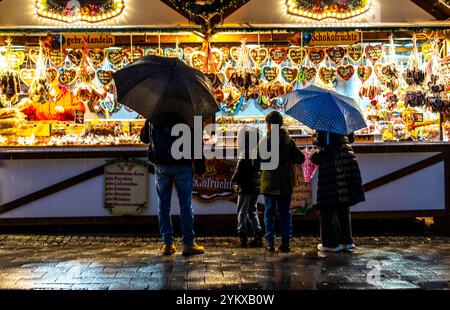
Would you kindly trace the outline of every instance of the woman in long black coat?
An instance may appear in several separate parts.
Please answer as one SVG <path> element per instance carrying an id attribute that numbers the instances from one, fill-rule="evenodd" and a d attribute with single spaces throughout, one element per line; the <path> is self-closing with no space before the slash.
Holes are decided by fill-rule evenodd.
<path id="1" fill-rule="evenodd" d="M 320 213 L 320 223 L 322 244 L 318 246 L 319 250 L 337 252 L 344 249 L 350 250 L 354 248 L 354 244 L 352 234 L 350 212 L 349 208 L 365 200 L 364 192 L 360 170 L 357 162 L 356 157 L 350 144 L 354 142 L 354 134 L 346 136 L 318 131 L 316 137 L 314 144 L 320 149 L 311 155 L 311 161 L 319 166 L 319 176 L 316 207 Z"/>

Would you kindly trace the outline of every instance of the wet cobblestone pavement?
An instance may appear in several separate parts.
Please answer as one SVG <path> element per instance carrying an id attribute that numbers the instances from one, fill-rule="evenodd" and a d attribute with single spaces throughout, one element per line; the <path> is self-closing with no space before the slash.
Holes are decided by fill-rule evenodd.
<path id="1" fill-rule="evenodd" d="M 450 289 L 450 237 L 407 237 L 403 236 L 361 237 L 355 239 L 359 247 L 354 253 L 320 254 L 315 248 L 319 240 L 315 237 L 294 237 L 291 253 L 269 253 L 262 249 L 243 249 L 238 247 L 236 237 L 208 237 L 198 238 L 198 243 L 206 246 L 206 254 L 187 258 L 181 256 L 179 239 L 177 245 L 178 252 L 172 257 L 161 257 L 159 238 L 139 235 L 0 235 L 0 289 L 84 289 L 95 290 L 194 289 L 419 289 Z M 368 265 L 380 263 L 380 282 L 369 284 L 367 280 L 368 273 L 372 270 Z"/>

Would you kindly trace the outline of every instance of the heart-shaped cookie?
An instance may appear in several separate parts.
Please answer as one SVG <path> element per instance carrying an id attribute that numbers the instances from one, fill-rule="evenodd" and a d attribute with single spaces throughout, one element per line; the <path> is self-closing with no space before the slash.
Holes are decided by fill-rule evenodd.
<path id="1" fill-rule="evenodd" d="M 308 54 L 308 57 L 312 64 L 315 65 L 319 65 L 325 58 L 325 52 L 323 49 L 315 48 L 311 48 Z"/>
<path id="2" fill-rule="evenodd" d="M 292 67 L 283 67 L 281 70 L 281 74 L 284 80 L 289 83 L 294 83 L 297 79 L 299 72 L 298 68 Z"/>
<path id="3" fill-rule="evenodd" d="M 323 83 L 328 84 L 330 84 L 336 80 L 336 69 L 335 69 L 331 67 L 321 67 L 319 70 L 318 75 L 319 73 L 319 77 Z"/>
<path id="4" fill-rule="evenodd" d="M 236 46 L 232 47 L 231 47 L 229 51 L 230 51 L 230 55 L 232 59 L 236 62 L 237 62 L 240 56 L 241 52 L 241 48 Z"/>
<path id="5" fill-rule="evenodd" d="M 347 48 L 347 53 L 349 58 L 354 62 L 358 62 L 361 58 L 363 54 L 364 50 L 364 48 L 362 44 L 355 44 L 357 45 L 353 45 Z"/>
<path id="6" fill-rule="evenodd" d="M 141 48 L 133 48 L 133 50 L 130 49 L 132 48 L 127 48 L 125 54 L 126 52 L 126 57 L 129 63 L 137 60 L 143 57 L 145 53 L 145 51 Z"/>
<path id="7" fill-rule="evenodd" d="M 372 67 L 370 66 L 365 66 L 361 64 L 360 64 L 357 69 L 357 74 L 359 78 L 363 83 L 369 79 L 372 73 Z"/>
<path id="8" fill-rule="evenodd" d="M 125 54 L 123 49 L 114 49 L 108 51 L 107 54 L 108 61 L 111 63 L 114 68 L 118 68 L 121 67 L 124 62 L 125 58 Z"/>
<path id="9" fill-rule="evenodd" d="M 178 52 L 177 54 L 176 48 L 165 48 L 164 51 L 164 56 L 167 57 L 172 58 L 176 58 L 183 59 L 184 53 L 182 48 L 178 48 Z"/>
<path id="10" fill-rule="evenodd" d="M 80 66 L 82 59 L 82 55 L 83 57 L 82 51 L 79 49 L 75 49 L 68 52 L 68 57 L 71 63 L 76 66 Z"/>
<path id="11" fill-rule="evenodd" d="M 114 71 L 110 70 L 104 70 L 100 69 L 98 70 L 97 71 L 97 77 L 101 84 L 106 85 L 108 85 L 113 79 L 113 75 Z"/>
<path id="12" fill-rule="evenodd" d="M 342 47 L 330 47 L 326 49 L 326 53 L 328 57 L 334 64 L 339 65 L 344 58 L 346 54 L 346 49 Z"/>
<path id="13" fill-rule="evenodd" d="M 88 58 L 92 64 L 94 68 L 96 68 L 100 66 L 104 61 L 106 58 L 106 54 L 104 50 L 102 49 L 90 49 L 87 54 Z"/>
<path id="14" fill-rule="evenodd" d="M 206 57 L 206 56 L 205 52 L 201 51 L 196 51 L 191 54 L 190 61 L 190 65 L 194 68 L 198 70 L 203 71 L 205 67 Z"/>
<path id="15" fill-rule="evenodd" d="M 58 79 L 59 83 L 65 85 L 69 85 L 73 83 L 77 78 L 77 70 L 73 68 L 68 69 L 66 68 L 60 68 L 58 72 Z"/>
<path id="16" fill-rule="evenodd" d="M 55 66 L 61 66 L 63 63 L 65 59 L 66 55 L 64 51 L 62 53 L 61 50 L 55 49 L 49 51 L 48 56 L 51 63 Z"/>
<path id="17" fill-rule="evenodd" d="M 435 50 L 434 48 L 431 44 L 427 43 L 423 45 L 422 46 L 421 50 L 422 54 L 427 61 L 429 61 L 433 58 Z"/>
<path id="18" fill-rule="evenodd" d="M 85 69 L 78 72 L 78 77 L 80 81 L 85 83 L 88 84 L 92 82 L 95 79 L 96 75 L 96 71 L 90 68 L 85 68 Z"/>
<path id="19" fill-rule="evenodd" d="M 271 60 L 277 64 L 281 64 L 286 58 L 288 54 L 287 49 L 282 47 L 271 47 L 269 51 L 269 56 Z"/>
<path id="20" fill-rule="evenodd" d="M 269 82 L 273 81 L 274 80 L 278 77 L 279 72 L 279 68 L 277 67 L 264 66 L 262 69 L 262 74 L 265 80 L 266 80 Z"/>
<path id="21" fill-rule="evenodd" d="M 302 66 L 297 78 L 300 82 L 304 83 L 312 81 L 316 77 L 317 71 L 318 70 L 314 67 L 310 66 Z"/>
<path id="22" fill-rule="evenodd" d="M 231 78 L 231 77 L 236 70 L 235 67 L 229 66 L 227 67 L 226 67 L 225 71 L 225 75 L 228 80 L 232 79 Z"/>
<path id="23" fill-rule="evenodd" d="M 24 63 L 26 56 L 24 51 L 12 51 L 8 53 L 7 62 L 7 64 L 11 67 L 18 68 Z"/>
<path id="24" fill-rule="evenodd" d="M 28 86 L 30 86 L 32 83 L 36 75 L 36 70 L 34 69 L 21 69 L 19 73 L 20 78 L 23 83 Z"/>
<path id="25" fill-rule="evenodd" d="M 58 75 L 58 70 L 56 68 L 50 67 L 51 68 L 47 68 L 46 72 L 46 76 L 48 81 L 51 82 L 55 81 Z"/>
<path id="26" fill-rule="evenodd" d="M 253 62 L 258 66 L 259 66 L 264 63 L 265 63 L 269 56 L 269 52 L 267 48 L 252 48 L 250 51 L 250 56 Z"/>
<path id="27" fill-rule="evenodd" d="M 386 77 L 383 74 L 382 70 L 384 65 L 379 63 L 378 63 L 374 65 L 373 70 L 379 81 L 383 84 L 387 81 Z"/>
<path id="28" fill-rule="evenodd" d="M 223 59 L 223 61 L 226 61 L 228 58 L 230 54 L 230 52 L 228 48 L 226 47 L 221 47 L 220 49 L 222 53 Z"/>
<path id="29" fill-rule="evenodd" d="M 297 47 L 292 47 L 294 48 L 290 48 L 288 52 L 289 59 L 291 60 L 294 65 L 302 65 L 305 59 L 306 59 L 307 53 L 306 49 Z"/>
<path id="30" fill-rule="evenodd" d="M 144 51 L 144 55 L 146 56 L 151 55 L 162 56 L 164 55 L 164 51 L 162 49 L 158 48 L 148 48 Z"/>
<path id="31" fill-rule="evenodd" d="M 383 54 L 383 46 L 380 44 L 374 46 L 370 45 L 366 46 L 365 53 L 366 53 L 366 57 L 374 64 L 379 60 L 380 60 Z"/>
<path id="32" fill-rule="evenodd" d="M 219 71 L 222 69 L 222 65 L 224 64 L 224 58 L 222 50 L 217 48 L 213 48 L 212 47 L 211 52 L 213 56 L 213 61 L 216 67 L 216 70 Z"/>
<path id="33" fill-rule="evenodd" d="M 28 54 L 29 60 L 30 58 L 32 62 L 35 63 L 37 62 L 39 54 L 39 48 L 31 48 L 28 50 Z"/>
<path id="34" fill-rule="evenodd" d="M 185 61 L 188 63 L 190 63 L 191 56 L 194 52 L 198 51 L 198 49 L 191 47 L 186 47 L 183 52 Z M 147 49 L 146 51 L 146 56 L 147 54 Z M 157 52 L 156 49 L 155 52 Z"/>
<path id="35" fill-rule="evenodd" d="M 347 64 L 349 65 L 341 65 L 336 68 L 337 74 L 341 79 L 345 81 L 349 81 L 352 77 L 354 75 L 355 69 L 353 65 Z"/>
<path id="36" fill-rule="evenodd" d="M 116 107 L 115 102 L 108 96 L 106 96 L 106 98 L 100 102 L 100 105 L 103 110 L 107 110 L 109 113 L 113 113 L 115 111 Z"/>

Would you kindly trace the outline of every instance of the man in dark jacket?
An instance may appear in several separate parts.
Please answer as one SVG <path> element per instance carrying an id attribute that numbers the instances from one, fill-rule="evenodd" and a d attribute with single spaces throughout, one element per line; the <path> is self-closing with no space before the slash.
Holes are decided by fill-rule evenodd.
<path id="1" fill-rule="evenodd" d="M 271 251 L 275 251 L 275 243 L 274 220 L 277 206 L 280 214 L 280 226 L 282 241 L 280 251 L 286 252 L 290 251 L 290 241 L 292 229 L 291 199 L 293 192 L 293 182 L 294 178 L 293 164 L 303 164 L 305 159 L 304 155 L 298 148 L 285 129 L 281 128 L 283 124 L 283 117 L 278 111 L 273 111 L 266 116 L 266 123 L 268 128 L 267 141 L 266 145 L 270 146 L 272 137 L 271 126 L 279 126 L 279 144 L 277 149 L 271 149 L 270 152 L 278 151 L 279 155 L 279 160 L 276 169 L 272 170 L 262 170 L 261 175 L 261 194 L 264 194 L 265 208 L 264 220 L 265 226 L 265 237 L 267 241 L 267 250 Z"/>
<path id="2" fill-rule="evenodd" d="M 251 222 L 254 235 L 254 239 L 248 244 L 252 247 L 262 247 L 262 231 L 259 220 L 257 210 L 257 201 L 260 191 L 260 173 L 259 169 L 251 158 L 251 154 L 250 135 L 255 135 L 255 143 L 259 140 L 258 129 L 244 128 L 239 132 L 238 143 L 239 141 L 238 149 L 242 150 L 242 154 L 239 154 L 239 158 L 235 172 L 231 180 L 234 183 L 238 184 L 238 191 L 237 214 L 238 225 L 237 229 L 239 234 L 242 247 L 247 247 L 248 238 L 247 221 Z"/>
<path id="3" fill-rule="evenodd" d="M 338 252 L 342 250 L 350 250 L 354 248 L 352 235 L 350 213 L 349 208 L 354 205 L 365 200 L 364 189 L 363 189 L 361 176 L 357 160 L 350 143 L 354 142 L 354 135 L 345 136 L 333 133 L 319 132 L 316 134 L 315 145 L 320 149 L 311 155 L 311 161 L 319 166 L 319 176 L 316 208 L 320 211 L 320 223 L 322 244 L 318 244 L 318 249 L 322 251 Z"/>
<path id="4" fill-rule="evenodd" d="M 175 137 L 171 135 L 172 128 L 178 124 L 187 124 L 182 116 L 173 112 L 167 112 L 160 115 L 152 125 L 147 120 L 141 132 L 141 141 L 149 144 L 149 160 L 155 165 L 155 174 L 156 188 L 158 196 L 159 216 L 160 232 L 163 237 L 164 244 L 162 249 L 163 255 L 170 255 L 176 252 L 173 237 L 173 230 L 170 211 L 171 207 L 172 188 L 174 183 L 177 190 L 178 198 L 180 206 L 180 218 L 183 240 L 183 250 L 182 254 L 185 256 L 204 253 L 204 247 L 198 245 L 194 242 L 195 235 L 193 227 L 194 225 L 194 216 L 191 202 L 192 197 L 194 170 L 192 156 L 190 158 L 174 159 L 172 155 L 172 144 L 180 137 Z M 194 161 L 196 174 L 204 174 L 205 167 L 203 159 Z"/>

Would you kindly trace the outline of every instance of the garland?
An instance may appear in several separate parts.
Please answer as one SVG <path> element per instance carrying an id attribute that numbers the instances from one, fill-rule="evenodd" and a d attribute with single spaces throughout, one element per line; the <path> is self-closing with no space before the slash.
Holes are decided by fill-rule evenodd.
<path id="1" fill-rule="evenodd" d="M 170 0 L 171 3 L 180 13 L 185 14 L 192 16 L 206 16 L 223 15 L 226 10 L 238 8 L 247 2 L 246 0 L 216 0 L 204 1 L 204 4 L 198 4 L 199 1 L 195 0 Z"/>
<path id="2" fill-rule="evenodd" d="M 371 5 L 371 0 L 287 0 L 288 13 L 295 15 L 318 20 L 329 18 L 344 19 L 354 17 L 368 11 Z"/>

